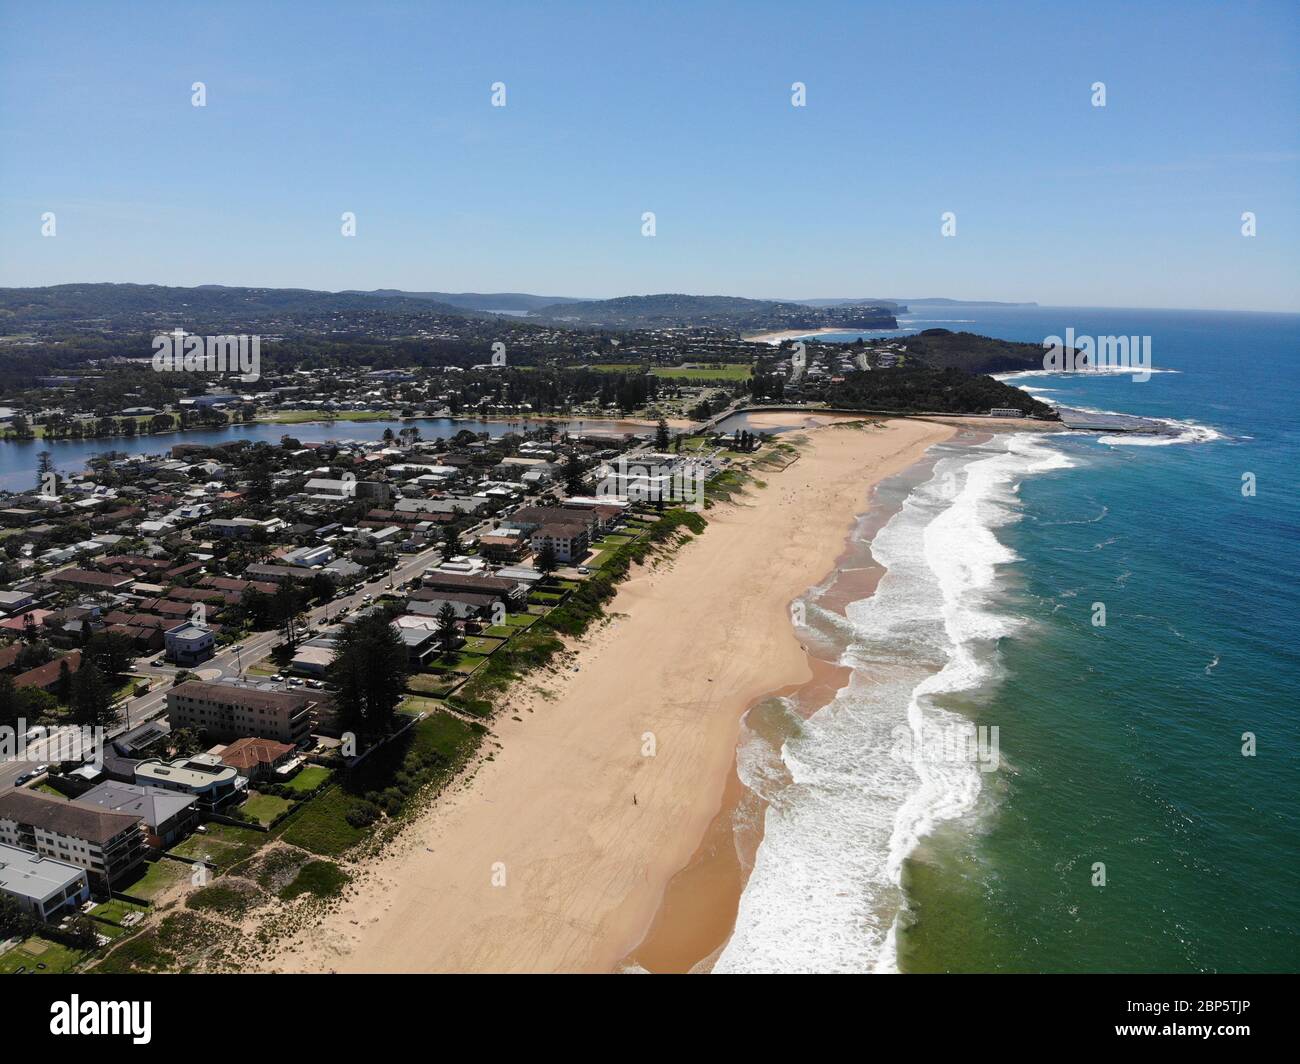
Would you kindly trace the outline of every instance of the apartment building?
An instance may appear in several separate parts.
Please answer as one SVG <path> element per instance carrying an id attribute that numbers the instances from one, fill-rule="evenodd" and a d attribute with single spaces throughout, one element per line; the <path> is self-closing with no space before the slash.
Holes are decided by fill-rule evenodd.
<path id="1" fill-rule="evenodd" d="M 25 789 L 15 789 L 0 795 L 0 844 L 16 847 L 77 866 L 85 870 L 91 886 L 98 890 L 113 890 L 113 883 L 122 881 L 145 859 L 146 841 L 140 816 L 89 807 Z"/>
<path id="2" fill-rule="evenodd" d="M 167 694 L 168 714 L 172 729 L 193 728 L 223 743 L 250 736 L 268 738 L 295 745 L 306 741 L 311 731 L 313 701 L 304 693 L 252 686 L 191 680 L 169 690 Z"/>
<path id="3" fill-rule="evenodd" d="M 535 556 L 539 556 L 547 547 L 551 548 L 557 561 L 566 564 L 579 561 L 587 555 L 589 548 L 589 539 L 586 525 L 582 523 L 557 523 L 543 524 L 532 533 L 531 546 Z"/>
<path id="4" fill-rule="evenodd" d="M 215 638 L 211 630 L 204 626 L 188 623 L 183 623 L 166 631 L 164 637 L 167 661 L 185 667 L 191 667 L 212 658 L 215 652 Z"/>

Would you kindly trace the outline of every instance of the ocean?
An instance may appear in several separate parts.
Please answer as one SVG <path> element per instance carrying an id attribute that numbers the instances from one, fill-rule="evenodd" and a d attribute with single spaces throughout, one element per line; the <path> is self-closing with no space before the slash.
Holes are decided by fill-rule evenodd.
<path id="1" fill-rule="evenodd" d="M 1009 382 L 1070 407 L 1164 419 L 1172 432 L 1156 438 L 1093 433 L 962 435 L 933 450 L 923 464 L 880 485 L 836 572 L 799 603 L 798 634 L 816 655 L 846 666 L 848 681 L 828 706 L 800 706 L 796 696 L 762 702 L 747 715 L 738 763 L 743 782 L 764 799 L 763 831 L 732 936 L 714 971 L 1192 972 L 1293 971 L 1300 967 L 1300 601 L 1300 495 L 1297 490 L 1300 315 L 1040 307 L 925 309 L 900 321 L 902 332 L 935 326 L 1033 342 L 1063 334 L 1150 336 L 1155 374 L 1141 383 L 1126 375 L 1020 375 Z"/>

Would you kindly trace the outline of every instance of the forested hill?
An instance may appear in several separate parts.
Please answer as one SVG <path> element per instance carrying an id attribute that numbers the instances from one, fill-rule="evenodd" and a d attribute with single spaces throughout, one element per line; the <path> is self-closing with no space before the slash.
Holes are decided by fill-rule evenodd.
<path id="1" fill-rule="evenodd" d="M 975 374 L 1007 372 L 1020 370 L 1043 369 L 1045 349 L 1041 344 L 1013 342 L 966 332 L 956 332 L 936 327 L 899 340 L 907 353 L 907 364 L 920 364 L 935 368 L 956 368 Z"/>
<path id="2" fill-rule="evenodd" d="M 563 303 L 532 310 L 527 320 L 543 319 L 562 324 L 624 329 L 648 329 L 702 327 L 734 332 L 817 328 L 833 326 L 886 329 L 898 326 L 895 317 L 888 308 L 863 304 L 828 307 L 816 307 L 795 303 L 721 296 L 697 296 L 681 294 L 657 294 L 590 301 Z"/>
<path id="3" fill-rule="evenodd" d="M 335 293 L 296 289 L 211 286 L 187 287 L 107 283 L 103 284 L 70 284 L 36 288 L 0 288 L 0 333 L 57 328 L 88 328 L 118 331 L 170 327 L 182 322 L 189 331 L 228 327 L 235 331 L 258 327 L 341 328 L 359 320 L 414 319 L 438 315 L 479 316 L 473 311 L 428 300 L 401 296 L 382 298 L 360 293 Z"/>
<path id="4" fill-rule="evenodd" d="M 996 408 L 1010 408 L 1042 417 L 1054 416 L 1052 409 L 1021 390 L 987 376 L 975 376 L 955 368 L 939 369 L 914 367 L 851 372 L 828 395 L 831 406 L 861 409 L 881 409 L 915 412 L 975 413 L 985 414 Z"/>

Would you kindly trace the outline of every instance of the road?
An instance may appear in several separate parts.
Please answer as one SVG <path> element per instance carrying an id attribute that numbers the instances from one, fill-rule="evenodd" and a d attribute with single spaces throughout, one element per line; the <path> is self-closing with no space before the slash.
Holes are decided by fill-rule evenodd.
<path id="1" fill-rule="evenodd" d="M 319 621 L 336 619 L 343 608 L 353 610 L 365 604 L 366 594 L 376 598 L 384 591 L 418 575 L 441 557 L 441 546 L 436 546 L 402 558 L 394 570 L 358 587 L 357 592 L 305 611 L 305 627 L 308 632 L 315 631 Z M 147 721 L 162 715 L 166 709 L 166 694 L 179 670 L 174 666 L 156 666 L 140 660 L 131 675 L 152 681 L 152 688 L 148 693 L 125 700 L 122 704 L 123 714 L 107 736 L 110 740 Z M 203 671 L 215 670 L 219 675 L 243 675 L 248 668 L 267 657 L 282 638 L 282 632 L 276 630 L 254 634 L 238 645 L 240 649 L 223 648 L 211 659 L 200 666 Z M 7 759 L 0 764 L 0 793 L 12 787 L 16 778 L 48 760 L 47 742 L 34 742 L 23 759 Z M 468 530 L 463 535 L 478 535 L 485 526 L 485 521 Z M 286 680 L 281 686 L 289 688 Z"/>

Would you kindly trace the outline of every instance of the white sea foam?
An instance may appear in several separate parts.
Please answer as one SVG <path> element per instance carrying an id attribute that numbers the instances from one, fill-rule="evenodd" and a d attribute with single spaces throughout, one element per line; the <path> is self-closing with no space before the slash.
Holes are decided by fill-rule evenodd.
<path id="1" fill-rule="evenodd" d="M 1195 443 L 1204 443 L 1224 439 L 1224 435 L 1214 428 L 1194 422 L 1160 418 L 1155 420 L 1168 427 L 1168 433 L 1152 434 L 1124 433 L 1103 435 L 1098 438 L 1098 442 L 1111 446 L 1141 446 L 1148 447 Z"/>
<path id="2" fill-rule="evenodd" d="M 887 971 L 894 969 L 894 923 L 903 904 L 900 873 L 906 856 L 936 824 L 970 812 L 981 787 L 976 763 L 923 756 L 971 728 L 967 719 L 934 703 L 937 696 L 971 690 L 997 678 L 993 643 L 1018 624 L 994 602 L 998 569 L 1016 558 L 994 535 L 994 528 L 1018 518 L 1015 491 L 1024 475 L 1068 467 L 1072 461 L 1031 434 L 1003 437 L 979 452 L 961 451 L 937 461 L 931 479 L 916 488 L 872 542 L 872 554 L 886 569 L 874 594 L 847 607 L 854 634 L 840 661 L 852 668 L 849 683 L 779 749 L 788 781 L 772 789 L 782 774 L 757 751 L 741 751 L 740 771 L 768 800 L 763 839 L 739 907 L 735 930 L 713 969 L 718 972 Z M 915 756 L 897 756 L 899 731 L 912 737 Z"/>
<path id="3" fill-rule="evenodd" d="M 989 374 L 994 379 L 1005 382 L 1009 382 L 1023 378 L 1044 377 L 1061 377 L 1065 378 L 1112 375 L 1129 375 L 1137 372 L 1133 366 L 1099 366 L 1075 370 L 1047 369 L 1020 370 Z M 1149 367 L 1141 370 L 1141 374 L 1182 374 L 1182 369 Z"/>

